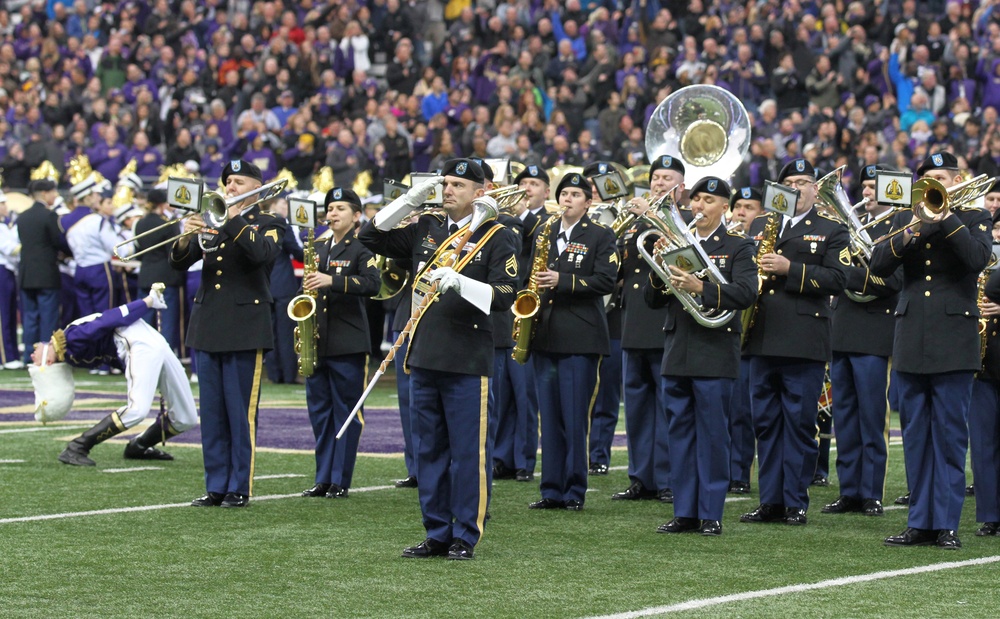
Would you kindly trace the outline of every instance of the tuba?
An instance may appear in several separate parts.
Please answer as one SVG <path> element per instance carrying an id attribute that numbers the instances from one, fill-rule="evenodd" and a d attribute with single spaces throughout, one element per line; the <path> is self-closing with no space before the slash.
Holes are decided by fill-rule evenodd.
<path id="1" fill-rule="evenodd" d="M 299 374 L 304 377 L 309 377 L 314 373 L 317 356 L 317 345 L 319 337 L 318 328 L 315 317 L 317 305 L 317 290 L 307 290 L 292 299 L 287 306 L 287 313 L 290 319 L 298 324 L 294 329 L 294 349 L 299 358 L 298 363 Z M 303 253 L 303 279 L 309 274 L 318 271 L 318 256 L 315 250 L 315 236 L 314 229 L 310 227 Z"/>

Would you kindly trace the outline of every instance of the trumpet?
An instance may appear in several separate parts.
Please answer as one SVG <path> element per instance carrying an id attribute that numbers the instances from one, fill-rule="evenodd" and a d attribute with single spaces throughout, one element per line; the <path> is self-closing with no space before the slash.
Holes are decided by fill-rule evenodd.
<path id="1" fill-rule="evenodd" d="M 520 202 L 525 198 L 526 191 L 513 184 L 495 188 L 484 193 L 491 197 L 497 202 L 498 212 L 512 215 L 516 214 L 515 209 Z"/>
<path id="2" fill-rule="evenodd" d="M 211 230 L 210 234 L 216 233 L 229 221 L 228 209 L 252 197 L 263 194 L 244 208 L 249 208 L 279 196 L 288 183 L 287 179 L 281 179 L 263 185 L 251 191 L 229 198 L 225 198 L 217 192 L 208 192 L 202 196 L 198 211 L 190 213 L 176 220 L 162 224 L 115 245 L 113 253 L 120 260 L 130 260 L 195 233 L 194 231 L 182 232 L 172 237 L 123 257 L 120 253 L 120 249 L 168 227 L 193 217 L 201 217 L 206 225 Z M 201 237 L 198 242 L 204 248 Z"/>

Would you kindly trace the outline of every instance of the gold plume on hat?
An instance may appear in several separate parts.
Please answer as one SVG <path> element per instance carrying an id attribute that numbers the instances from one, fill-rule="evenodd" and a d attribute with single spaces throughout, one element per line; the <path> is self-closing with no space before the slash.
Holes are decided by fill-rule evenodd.
<path id="1" fill-rule="evenodd" d="M 131 186 L 127 184 L 119 184 L 112 198 L 112 204 L 116 210 L 124 206 L 131 205 L 134 201 L 134 192 Z"/>
<path id="2" fill-rule="evenodd" d="M 182 178 L 188 178 L 190 179 L 197 178 L 197 175 L 193 173 L 185 167 L 183 163 L 179 163 L 169 166 L 165 166 L 161 169 L 161 173 L 157 180 L 157 184 L 166 183 L 169 177 Z"/>
<path id="3" fill-rule="evenodd" d="M 30 180 L 38 180 L 47 179 L 57 183 L 59 179 L 59 173 L 55 166 L 49 161 L 44 161 L 37 167 L 30 172 Z"/>
<path id="4" fill-rule="evenodd" d="M 137 170 L 137 164 L 136 159 L 132 158 L 119 173 L 119 178 L 124 178 L 131 174 L 135 174 Z"/>
<path id="5" fill-rule="evenodd" d="M 84 154 L 71 158 L 68 168 L 68 176 L 69 182 L 73 185 L 79 184 L 87 179 L 93 172 L 88 156 Z"/>
<path id="6" fill-rule="evenodd" d="M 358 175 L 355 180 L 352 187 L 353 191 L 357 194 L 359 198 L 365 198 L 370 196 L 370 187 L 372 183 L 372 175 L 369 170 L 365 170 Z"/>
<path id="7" fill-rule="evenodd" d="M 311 180 L 314 193 L 315 192 L 320 192 L 325 194 L 335 187 L 334 175 L 331 166 L 323 166 L 313 175 Z"/>
<path id="8" fill-rule="evenodd" d="M 271 182 L 275 182 L 283 180 L 287 181 L 281 193 L 288 193 L 296 190 L 298 186 L 297 180 L 290 170 L 286 168 L 282 168 L 277 174 Z"/>

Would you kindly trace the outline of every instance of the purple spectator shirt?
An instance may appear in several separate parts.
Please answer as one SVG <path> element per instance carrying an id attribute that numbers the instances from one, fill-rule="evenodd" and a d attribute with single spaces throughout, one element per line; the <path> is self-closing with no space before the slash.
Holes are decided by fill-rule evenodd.
<path id="1" fill-rule="evenodd" d="M 121 169 L 124 167 L 127 161 L 126 156 L 126 149 L 124 145 L 119 143 L 110 146 L 106 143 L 100 143 L 87 151 L 88 157 L 94 170 L 98 171 L 107 179 L 113 183 L 117 183 Z"/>

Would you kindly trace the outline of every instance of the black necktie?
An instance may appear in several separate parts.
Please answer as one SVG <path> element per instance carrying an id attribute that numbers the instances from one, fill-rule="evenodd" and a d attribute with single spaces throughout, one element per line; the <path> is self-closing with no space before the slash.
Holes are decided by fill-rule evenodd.
<path id="1" fill-rule="evenodd" d="M 793 223 L 791 219 L 787 219 L 779 236 L 783 239 L 790 229 L 792 227 Z"/>
<path id="2" fill-rule="evenodd" d="M 458 232 L 459 227 L 456 223 L 452 223 L 449 227 L 449 234 L 454 234 Z"/>
<path id="3" fill-rule="evenodd" d="M 568 238 L 565 232 L 560 232 L 558 236 L 558 240 L 560 240 L 566 243 L 568 243 Z"/>

